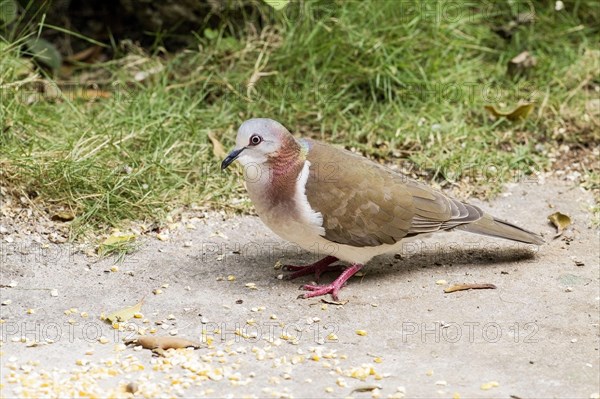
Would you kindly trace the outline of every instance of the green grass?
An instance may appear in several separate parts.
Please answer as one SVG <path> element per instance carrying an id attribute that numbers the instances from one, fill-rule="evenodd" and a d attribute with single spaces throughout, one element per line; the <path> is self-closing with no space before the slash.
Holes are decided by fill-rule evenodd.
<path id="1" fill-rule="evenodd" d="M 408 160 L 429 177 L 441 181 L 448 180 L 486 197 L 499 191 L 502 183 L 531 172 L 551 168 L 547 152 L 563 143 L 591 150 L 600 143 L 599 117 L 592 105 L 600 85 L 598 41 L 600 14 L 595 0 L 570 2 L 564 11 L 554 12 L 554 2 L 535 1 L 535 22 L 517 27 L 509 41 L 491 31 L 529 9 L 525 2 L 505 3 L 481 10 L 461 6 L 459 18 L 443 18 L 446 2 L 439 2 L 437 12 L 425 14 L 398 7 L 398 1 L 309 1 L 290 4 L 283 13 L 263 9 L 268 23 L 262 27 L 223 26 L 216 38 L 197 37 L 197 46 L 174 54 L 150 54 L 131 46 L 117 59 L 99 64 L 77 66 L 73 77 L 96 83 L 113 96 L 88 102 L 59 81 L 64 97 L 45 98 L 23 82 L 36 76 L 17 46 L 0 43 L 0 82 L 2 101 L 0 110 L 1 184 L 17 195 L 28 195 L 41 210 L 70 209 L 77 215 L 72 224 L 73 236 L 125 225 L 130 221 L 162 221 L 170 210 L 190 203 L 206 209 L 249 210 L 247 201 L 231 201 L 245 197 L 238 173 L 220 173 L 208 133 L 212 132 L 228 149 L 233 145 L 236 127 L 246 118 L 264 116 L 277 119 L 296 133 L 355 148 L 372 157 L 398 164 Z M 512 108 L 521 100 L 536 100 L 536 108 L 526 121 L 491 120 L 482 106 L 490 104 Z M 516 78 L 506 73 L 508 60 L 526 49 L 537 58 L 537 65 Z M 583 171 L 591 190 L 598 191 L 598 168 Z M 155 71 L 140 83 L 133 78 L 139 71 Z"/>

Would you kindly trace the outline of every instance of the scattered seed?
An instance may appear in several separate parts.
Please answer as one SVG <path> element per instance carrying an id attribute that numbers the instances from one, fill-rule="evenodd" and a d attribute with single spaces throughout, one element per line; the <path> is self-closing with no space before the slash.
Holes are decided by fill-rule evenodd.
<path id="1" fill-rule="evenodd" d="M 138 391 L 138 387 L 137 383 L 133 382 L 129 382 L 126 386 L 125 388 L 126 392 L 133 394 Z"/>
<path id="2" fill-rule="evenodd" d="M 499 386 L 498 382 L 493 381 L 491 382 L 481 384 L 480 389 L 483 390 L 489 390 L 491 389 Z"/>
<path id="3" fill-rule="evenodd" d="M 50 293 L 51 297 L 58 297 L 58 290 L 56 289 L 51 289 Z"/>
<path id="4" fill-rule="evenodd" d="M 228 281 L 235 281 L 236 279 L 237 278 L 233 275 L 228 275 L 227 278 Z"/>
<path id="5" fill-rule="evenodd" d="M 447 281 L 443 279 L 439 279 L 441 280 L 438 280 L 434 283 L 437 285 L 447 285 Z"/>
<path id="6" fill-rule="evenodd" d="M 379 385 L 367 385 L 363 386 L 360 386 L 353 389 L 350 393 L 350 395 L 351 395 L 356 392 L 359 393 L 366 392 L 370 392 L 376 389 L 381 389 L 381 386 Z"/>
<path id="7" fill-rule="evenodd" d="M 359 330 L 361 329 L 355 331 L 357 335 L 362 336 L 366 336 L 367 334 L 368 333 L 364 330 Z"/>

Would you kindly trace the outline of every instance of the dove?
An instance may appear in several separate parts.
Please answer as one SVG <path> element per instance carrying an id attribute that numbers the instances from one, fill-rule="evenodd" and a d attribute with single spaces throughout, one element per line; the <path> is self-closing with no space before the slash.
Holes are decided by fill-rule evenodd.
<path id="1" fill-rule="evenodd" d="M 236 159 L 243 167 L 243 175 L 247 191 L 257 213 L 266 226 L 283 239 L 294 243 L 306 250 L 323 255 L 322 259 L 312 264 L 303 266 L 287 265 L 283 269 L 293 272 L 288 278 L 295 278 L 314 273 L 317 280 L 324 271 L 342 271 L 331 284 L 308 284 L 300 287 L 307 292 L 300 296 L 308 298 L 330 294 L 336 301 L 342 286 L 373 257 L 388 253 L 396 253 L 401 249 L 402 241 L 415 236 L 445 231 L 460 230 L 530 244 L 540 245 L 545 242 L 539 235 L 485 213 L 479 207 L 457 200 L 421 182 L 414 180 L 353 152 L 308 138 L 296 138 L 281 124 L 268 118 L 255 118 L 244 121 L 238 129 L 235 147 L 220 164 L 223 171 Z M 339 260 L 348 263 L 346 268 L 332 264 Z"/>

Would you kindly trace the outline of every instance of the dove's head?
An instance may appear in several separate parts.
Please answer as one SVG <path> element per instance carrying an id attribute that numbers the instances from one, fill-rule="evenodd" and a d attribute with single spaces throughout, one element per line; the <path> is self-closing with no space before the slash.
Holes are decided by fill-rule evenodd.
<path id="1" fill-rule="evenodd" d="M 221 169 L 227 168 L 231 163 L 237 159 L 244 166 L 251 164 L 261 165 L 297 149 L 298 145 L 296 141 L 287 129 L 279 123 L 273 120 L 265 118 L 256 118 L 245 121 L 238 130 L 235 147 L 222 162 Z"/>

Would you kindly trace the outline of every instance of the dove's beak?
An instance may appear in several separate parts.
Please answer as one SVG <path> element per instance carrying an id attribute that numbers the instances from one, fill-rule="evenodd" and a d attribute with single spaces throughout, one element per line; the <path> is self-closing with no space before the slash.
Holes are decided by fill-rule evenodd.
<path id="1" fill-rule="evenodd" d="M 221 170 L 223 170 L 227 168 L 230 164 L 238 158 L 241 153 L 246 147 L 242 147 L 242 148 L 235 150 L 231 151 L 226 158 L 222 161 L 221 166 Z"/>

